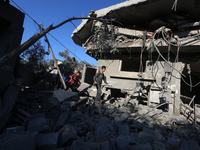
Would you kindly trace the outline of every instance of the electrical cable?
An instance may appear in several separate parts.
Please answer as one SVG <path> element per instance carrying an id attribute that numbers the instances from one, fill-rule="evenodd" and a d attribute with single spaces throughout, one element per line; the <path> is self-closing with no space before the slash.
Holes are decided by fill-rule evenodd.
<path id="1" fill-rule="evenodd" d="M 56 38 L 52 35 L 49 33 L 48 34 L 61 45 L 68 51 L 71 53 L 77 58 L 81 61 L 83 62 L 83 60 L 81 59 L 70 50 Z M 11 0 L 21 11 L 25 14 L 36 24 L 40 27 L 40 24 L 35 20 L 24 10 L 16 3 L 12 0 Z"/>
<path id="2" fill-rule="evenodd" d="M 176 11 L 177 7 L 178 0 L 175 0 L 175 1 L 172 7 L 172 10 Z"/>
<path id="3" fill-rule="evenodd" d="M 189 86 L 194 88 L 195 87 L 199 85 L 200 83 L 199 81 L 197 84 L 193 85 L 190 84 L 185 81 L 183 77 L 180 78 L 184 81 L 185 84 Z"/>
<path id="4" fill-rule="evenodd" d="M 153 40 L 153 44 L 156 50 L 163 60 L 167 62 L 165 63 L 168 63 L 169 66 L 173 68 L 175 69 L 173 70 L 175 70 L 183 76 L 186 77 L 186 76 L 179 71 L 170 64 L 164 57 L 160 52 L 156 45 L 155 44 L 155 35 L 159 32 L 155 32 L 157 33 L 154 33 Z"/>

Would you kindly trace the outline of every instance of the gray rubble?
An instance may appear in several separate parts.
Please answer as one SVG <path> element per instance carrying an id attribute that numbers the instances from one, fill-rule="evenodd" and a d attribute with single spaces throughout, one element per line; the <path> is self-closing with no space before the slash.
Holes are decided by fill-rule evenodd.
<path id="1" fill-rule="evenodd" d="M 0 136 L 0 144 L 1 142 L 0 150 L 5 150 L 5 148 L 11 149 L 15 149 L 16 147 L 20 147 L 20 149 L 30 149 L 49 149 L 53 150 L 60 149 L 89 149 L 135 149 L 139 150 L 148 149 L 191 149 L 191 144 L 194 149 L 199 149 L 199 132 L 198 127 L 188 122 L 187 118 L 183 116 L 176 116 L 168 112 L 164 112 L 163 110 L 148 107 L 140 104 L 132 110 L 122 105 L 116 105 L 116 103 L 125 103 L 124 97 L 113 101 L 108 101 L 103 104 L 98 104 L 90 97 L 80 97 L 79 100 L 68 99 L 58 103 L 53 103 L 54 105 L 50 107 L 39 107 L 44 103 L 52 103 L 53 92 L 39 91 L 41 92 L 34 92 L 34 98 L 32 92 L 26 92 L 24 98 L 32 104 L 32 108 L 28 107 L 23 103 L 21 98 L 17 101 L 16 110 L 13 115 L 13 119 L 16 125 L 10 124 Z M 20 117 L 18 108 L 20 108 L 20 114 L 26 114 L 25 119 L 20 121 L 18 117 Z M 96 113 L 91 114 L 91 110 L 98 109 L 101 111 Z M 86 101 L 85 103 L 79 103 L 80 99 Z M 68 101 L 73 102 L 73 106 L 72 107 Z M 37 106 L 39 109 L 31 109 Z M 11 146 L 10 142 L 14 143 Z"/>

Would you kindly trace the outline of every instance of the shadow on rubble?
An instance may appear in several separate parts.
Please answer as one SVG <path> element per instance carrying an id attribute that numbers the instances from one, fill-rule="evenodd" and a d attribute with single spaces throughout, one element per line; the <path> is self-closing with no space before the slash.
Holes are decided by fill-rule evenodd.
<path id="1" fill-rule="evenodd" d="M 103 104 L 99 104 L 95 102 L 93 97 L 85 96 L 81 96 L 74 92 L 62 90 L 52 91 L 24 91 L 18 97 L 12 117 L 4 132 L 0 136 L 0 150 L 10 149 L 11 150 L 17 149 L 22 150 L 41 150 L 65 150 L 100 149 L 106 150 L 113 149 L 135 149 L 139 150 L 148 149 L 199 149 L 200 137 L 200 133 L 197 127 L 188 123 L 186 119 L 182 116 L 175 116 L 159 109 L 154 109 L 137 103 L 137 101 L 133 100 L 126 101 L 126 99 L 112 98 Z"/>

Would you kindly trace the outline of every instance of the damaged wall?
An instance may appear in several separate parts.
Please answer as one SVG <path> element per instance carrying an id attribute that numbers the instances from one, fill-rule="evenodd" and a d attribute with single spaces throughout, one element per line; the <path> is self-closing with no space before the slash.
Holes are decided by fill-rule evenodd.
<path id="1" fill-rule="evenodd" d="M 20 46 L 21 41 L 24 28 L 23 30 L 23 28 L 24 14 L 20 11 L 6 2 L 1 0 L 0 3 L 0 23 L 1 21 L 0 28 L 0 58 L 11 51 L 19 46 Z M 0 74 L 5 78 L 0 78 L 0 84 L 1 82 L 0 90 L 0 94 L 2 94 L 7 87 L 14 79 L 14 68 L 16 63 L 16 59 L 18 58 L 15 57 L 6 63 L 4 66 L 0 68 Z"/>
<path id="2" fill-rule="evenodd" d="M 193 97 L 194 93 L 191 93 L 192 87 L 196 87 L 199 85 L 200 71 L 197 67 L 200 59 L 199 54 L 200 43 L 198 29 L 199 31 L 200 9 L 200 3 L 195 0 L 178 1 L 177 3 L 173 0 L 168 1 L 164 0 L 153 1 L 149 0 L 140 0 L 136 1 L 128 1 L 95 11 L 91 11 L 89 15 L 94 17 L 101 17 L 113 20 L 101 23 L 97 21 L 83 21 L 73 33 L 72 38 L 74 42 L 85 48 L 87 54 L 98 60 L 98 68 L 104 65 L 107 66 L 106 76 L 111 85 L 111 89 L 119 89 L 130 96 L 138 95 L 138 100 L 143 99 L 150 106 L 156 103 L 166 103 L 168 111 L 178 114 L 180 113 L 181 106 L 181 94 Z M 192 84 L 191 77 L 195 75 L 195 80 L 197 84 Z M 182 93 L 180 89 L 186 89 L 187 86 L 187 92 Z M 152 97 L 157 96 L 157 102 Z M 199 91 L 194 95 L 199 94 Z"/>

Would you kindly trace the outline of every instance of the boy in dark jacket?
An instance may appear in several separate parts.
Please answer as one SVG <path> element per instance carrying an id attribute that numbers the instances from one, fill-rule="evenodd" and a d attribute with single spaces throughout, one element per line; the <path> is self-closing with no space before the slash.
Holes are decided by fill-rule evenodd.
<path id="1" fill-rule="evenodd" d="M 96 85 L 97 91 L 96 99 L 99 104 L 101 100 L 101 88 L 102 80 L 104 80 L 104 82 L 109 86 L 107 87 L 111 86 L 107 83 L 106 78 L 104 74 L 104 73 L 106 70 L 106 66 L 102 66 L 101 71 L 98 72 L 94 77 L 94 84 Z"/>

